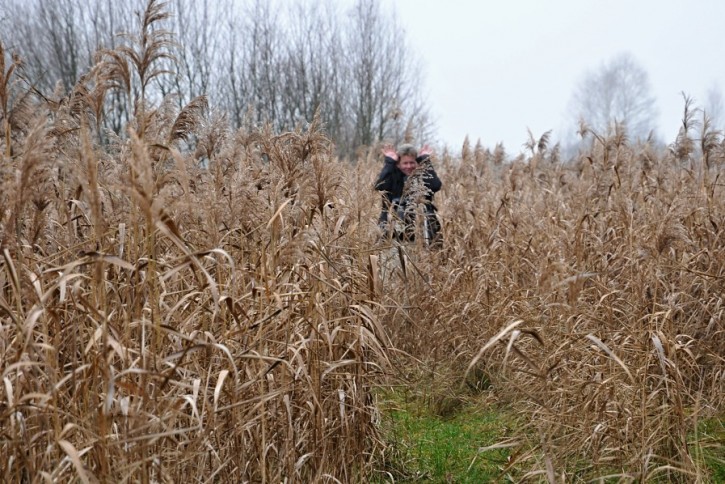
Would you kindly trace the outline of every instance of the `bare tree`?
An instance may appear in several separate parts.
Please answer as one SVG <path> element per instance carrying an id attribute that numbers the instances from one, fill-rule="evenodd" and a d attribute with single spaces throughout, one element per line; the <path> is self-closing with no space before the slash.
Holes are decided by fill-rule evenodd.
<path id="1" fill-rule="evenodd" d="M 79 32 L 76 25 L 77 5 L 73 0 L 61 0 L 57 2 L 50 2 L 43 8 L 37 8 L 34 4 L 17 0 L 7 0 L 5 6 L 13 15 L 7 14 L 8 21 L 12 21 L 12 28 L 6 27 L 2 29 L 9 37 L 6 41 L 12 48 L 20 53 L 25 60 L 27 74 L 32 78 L 37 88 L 51 90 L 58 81 L 68 90 L 74 84 L 79 72 L 81 60 Z M 27 39 L 34 39 L 29 43 Z"/>
<path id="2" fill-rule="evenodd" d="M 243 54 L 245 58 L 247 67 L 245 80 L 251 88 L 251 96 L 254 118 L 257 123 L 270 123 L 279 128 L 279 109 L 278 96 L 280 88 L 278 64 L 281 47 L 279 16 L 275 5 L 265 0 L 253 0 L 251 5 L 247 8 L 244 14 L 248 39 L 244 44 Z"/>
<path id="3" fill-rule="evenodd" d="M 387 23 L 376 0 L 358 0 L 349 14 L 349 26 L 346 30 L 347 34 L 347 50 L 350 55 L 350 81 L 352 108 L 356 122 L 353 145 L 369 145 L 383 137 L 386 122 L 397 114 L 392 110 L 385 109 L 395 104 L 392 93 L 408 73 L 398 71 L 403 54 L 397 47 L 397 33 L 392 24 Z"/>
<path id="4" fill-rule="evenodd" d="M 214 86 L 215 92 L 225 101 L 220 101 L 220 107 L 228 112 L 233 123 L 240 127 L 246 120 L 258 125 L 269 122 L 278 129 L 281 125 L 280 92 L 284 74 L 281 70 L 280 60 L 285 40 L 280 25 L 280 12 L 276 3 L 260 0 L 250 0 L 246 2 L 231 2 L 223 4 L 215 32 L 221 39 L 218 45 L 223 46 L 219 50 L 215 71 L 218 77 L 210 82 Z"/>
<path id="5" fill-rule="evenodd" d="M 418 60 L 405 42 L 405 34 L 393 12 L 383 11 L 380 0 L 357 0 L 345 16 L 335 1 L 318 2 L 311 0 L 167 0 L 162 8 L 171 15 L 158 26 L 174 36 L 163 40 L 175 48 L 158 60 L 156 68 L 162 75 L 149 76 L 150 82 L 131 78 L 124 89 L 112 89 L 107 92 L 104 126 L 118 132 L 135 110 L 133 99 L 145 99 L 154 103 L 173 94 L 180 106 L 203 94 L 210 99 L 212 108 L 227 112 L 233 125 L 270 123 L 278 131 L 311 121 L 317 113 L 341 152 L 352 154 L 359 145 L 371 145 L 384 138 L 394 142 L 407 138 L 425 138 L 431 131 L 428 111 L 420 93 L 422 79 Z M 134 20 L 147 6 L 148 0 L 117 2 L 110 0 L 7 0 L 0 5 L 0 24 L 11 39 L 5 42 L 25 59 L 28 78 L 39 91 L 51 93 L 59 81 L 67 94 L 97 60 L 96 52 L 123 51 L 129 39 L 127 32 L 136 31 Z"/>
<path id="6" fill-rule="evenodd" d="M 114 2 L 110 0 L 85 1 L 81 0 L 6 0 L 0 8 L 0 18 L 4 18 L 1 30 L 8 35 L 6 42 L 24 58 L 27 72 L 37 90 L 51 92 L 58 82 L 68 92 L 81 76 L 93 64 L 96 51 L 102 47 L 114 48 L 114 33 L 128 30 L 131 9 L 143 4 L 140 0 L 132 0 L 128 2 Z"/>
<path id="7" fill-rule="evenodd" d="M 245 35 L 241 30 L 241 20 L 234 14 L 235 8 L 233 4 L 225 3 L 223 10 L 222 20 L 219 25 L 217 31 L 222 36 L 227 47 L 220 54 L 221 65 L 218 70 L 219 76 L 216 83 L 218 96 L 222 99 L 216 100 L 212 99 L 212 102 L 219 102 L 223 105 L 222 109 L 228 113 L 231 123 L 237 127 L 242 126 L 247 108 L 246 105 L 249 99 L 248 88 L 243 80 L 244 62 L 240 50 Z"/>
<path id="8" fill-rule="evenodd" d="M 421 76 L 419 62 L 407 45 L 404 31 L 400 26 L 395 15 L 384 14 L 378 0 L 358 0 L 350 11 L 346 28 L 346 49 L 349 66 L 351 111 L 355 122 L 353 136 L 349 143 L 353 146 L 368 145 L 383 139 L 398 141 L 412 125 L 427 125 L 428 111 L 420 101 Z"/>
<path id="9" fill-rule="evenodd" d="M 624 124 L 630 137 L 635 139 L 647 137 L 648 133 L 656 128 L 657 111 L 654 98 L 651 93 L 648 74 L 628 52 L 617 56 L 603 65 L 596 71 L 588 73 L 577 87 L 571 100 L 571 112 L 576 121 L 582 120 L 597 133 L 604 135 L 614 133 L 615 123 Z"/>
<path id="10" fill-rule="evenodd" d="M 232 0 L 201 0 L 197 1 L 187 0 L 173 0 L 167 5 L 171 14 L 167 27 L 174 33 L 175 39 L 173 57 L 165 63 L 165 68 L 173 75 L 158 78 L 157 86 L 163 96 L 176 94 L 178 106 L 184 106 L 193 99 L 201 95 L 209 96 L 217 94 L 218 80 L 221 76 L 222 62 L 221 57 L 225 44 L 225 33 L 219 30 L 219 26 L 224 24 L 224 17 L 232 11 Z"/>
<path id="11" fill-rule="evenodd" d="M 286 34 L 287 41 L 281 62 L 282 72 L 285 77 L 281 92 L 285 123 L 292 126 L 301 120 L 311 120 L 319 109 L 328 113 L 334 108 L 334 104 L 329 102 L 332 96 L 339 95 L 338 82 L 341 76 L 341 61 L 335 54 L 341 47 L 337 23 L 338 14 L 334 5 L 329 2 L 311 4 L 298 2 L 293 7 Z"/>

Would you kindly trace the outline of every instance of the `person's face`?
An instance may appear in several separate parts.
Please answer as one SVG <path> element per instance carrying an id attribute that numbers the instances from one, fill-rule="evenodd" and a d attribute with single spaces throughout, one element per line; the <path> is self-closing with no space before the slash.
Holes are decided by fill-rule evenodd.
<path id="1" fill-rule="evenodd" d="M 411 155 L 403 155 L 398 162 L 398 168 L 407 176 L 411 175 L 415 170 L 418 166 L 416 159 Z"/>

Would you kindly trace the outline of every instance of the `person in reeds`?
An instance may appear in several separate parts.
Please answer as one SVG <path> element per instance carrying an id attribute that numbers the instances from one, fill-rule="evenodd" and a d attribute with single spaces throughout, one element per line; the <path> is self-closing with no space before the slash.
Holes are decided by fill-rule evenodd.
<path id="1" fill-rule="evenodd" d="M 442 188 L 442 183 L 432 165 L 431 161 L 432 149 L 426 144 L 418 151 L 412 144 L 402 144 L 396 150 L 390 143 L 382 147 L 385 162 L 374 187 L 382 193 L 382 208 L 378 223 L 385 237 L 401 241 L 412 241 L 415 237 L 415 216 L 417 204 L 422 204 L 425 217 L 422 224 L 424 240 L 430 246 L 439 247 L 442 243 L 440 231 L 441 226 L 436 213 L 437 209 L 433 203 L 433 195 Z"/>

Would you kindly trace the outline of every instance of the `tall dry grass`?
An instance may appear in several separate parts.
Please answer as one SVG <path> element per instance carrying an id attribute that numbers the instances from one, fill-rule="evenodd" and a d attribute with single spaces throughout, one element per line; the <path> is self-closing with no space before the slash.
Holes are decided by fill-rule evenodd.
<path id="1" fill-rule="evenodd" d="M 151 31 L 164 12 L 152 1 L 141 19 L 138 43 L 105 54 L 98 65 L 72 92 L 46 101 L 36 98 L 21 124 L 14 116 L 28 97 L 13 65 L 3 70 L 3 137 L 0 190 L 0 364 L 3 384 L 0 400 L 0 478 L 4 481 L 162 482 L 197 481 L 267 482 L 356 481 L 369 473 L 378 438 L 371 386 L 387 365 L 386 342 L 370 288 L 367 212 L 355 194 L 369 183 L 358 174 L 358 186 L 349 180 L 354 171 L 333 158 L 332 147 L 315 122 L 306 130 L 277 135 L 263 131 L 231 131 L 223 116 L 211 113 L 201 97 L 177 113 L 170 100 L 156 105 L 144 95 L 144 86 L 154 74 L 153 61 L 163 55 L 166 38 Z M 109 89 L 123 89 L 134 112 L 125 137 L 100 132 L 103 98 Z M 133 79 L 140 80 L 139 97 L 133 101 Z"/>
<path id="2" fill-rule="evenodd" d="M 153 28 L 164 12 L 151 0 L 133 43 L 99 57 L 99 64 L 69 93 L 42 100 L 22 80 L 20 58 L 0 67 L 3 142 L 0 175 L 0 359 L 3 383 L 0 401 L 0 473 L 4 481 L 156 481 L 349 482 L 369 480 L 381 448 L 373 388 L 395 375 L 408 385 L 417 365 L 431 371 L 435 385 L 452 394 L 472 376 L 489 378 L 496 394 L 528 422 L 516 440 L 509 466 L 524 479 L 575 480 L 611 475 L 625 481 L 658 479 L 705 480 L 696 431 L 699 419 L 723 414 L 724 381 L 723 282 L 724 274 L 723 137 L 697 116 L 689 101 L 682 133 L 668 150 L 629 143 L 622 129 L 606 138 L 593 133 L 591 146 L 573 163 L 563 163 L 546 135 L 529 143 L 529 152 L 509 163 L 501 146 L 492 151 L 466 143 L 459 159 L 443 153 L 434 160 L 445 187 L 435 198 L 443 221 L 444 248 L 432 251 L 418 243 L 400 246 L 375 245 L 378 198 L 371 185 L 381 165 L 371 149 L 352 164 L 338 160 L 317 121 L 304 130 L 281 134 L 262 129 L 231 130 L 222 113 L 213 113 L 200 97 L 178 112 L 170 100 L 147 100 L 144 87 L 158 72 L 152 68 L 171 39 Z M 102 132 L 103 101 L 113 89 L 124 93 L 131 119 L 123 136 Z"/>
<path id="3" fill-rule="evenodd" d="M 507 166 L 497 164 L 493 153 L 463 148 L 463 160 L 446 165 L 442 209 L 446 232 L 446 251 L 440 258 L 418 260 L 421 276 L 407 287 L 407 296 L 417 304 L 395 323 L 394 344 L 424 360 L 442 376 L 437 383 L 441 395 L 450 395 L 460 385 L 489 377 L 499 398 L 510 403 L 526 424 L 511 444 L 517 449 L 508 465 L 524 479 L 573 480 L 603 477 L 632 482 L 658 479 L 707 482 L 702 463 L 703 446 L 723 447 L 723 443 L 698 441 L 698 422 L 704 418 L 722 418 L 725 382 L 725 330 L 723 319 L 725 284 L 725 212 L 721 174 L 725 160 L 722 135 L 712 130 L 705 119 L 696 133 L 691 125 L 666 152 L 651 144 L 631 145 L 621 129 L 608 139 L 597 135 L 575 164 L 560 164 L 556 147 L 549 149 L 545 138 L 531 145 L 531 152 Z M 466 377 L 450 379 L 451 366 Z M 693 120 L 690 104 L 684 118 Z"/>

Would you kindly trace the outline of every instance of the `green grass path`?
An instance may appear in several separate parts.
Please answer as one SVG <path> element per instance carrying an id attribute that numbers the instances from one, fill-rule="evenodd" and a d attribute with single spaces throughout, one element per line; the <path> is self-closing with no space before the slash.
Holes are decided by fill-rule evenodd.
<path id="1" fill-rule="evenodd" d="M 419 483 L 463 483 L 518 482 L 522 471 L 515 465 L 508 468 L 510 460 L 516 461 L 515 447 L 480 450 L 501 443 L 513 437 L 517 424 L 512 410 L 496 404 L 493 398 L 484 391 L 477 395 L 458 398 L 451 396 L 434 398 L 417 395 L 408 390 L 385 390 L 378 393 L 381 412 L 381 428 L 386 447 L 382 461 L 378 464 L 374 482 Z M 725 483 L 725 424 L 722 419 L 715 418 L 702 421 L 698 427 L 697 444 L 691 442 L 694 458 L 701 463 L 704 482 Z M 569 469 L 576 475 L 578 470 Z"/>
<path id="2" fill-rule="evenodd" d="M 478 450 L 502 441 L 511 431 L 512 419 L 501 409 L 484 401 L 428 402 L 420 398 L 412 398 L 400 392 L 385 392 L 382 396 L 383 421 L 382 428 L 388 446 L 378 482 L 420 482 L 443 483 L 447 482 L 464 483 L 498 482 L 506 479 L 502 470 L 507 466 L 508 449 Z"/>

